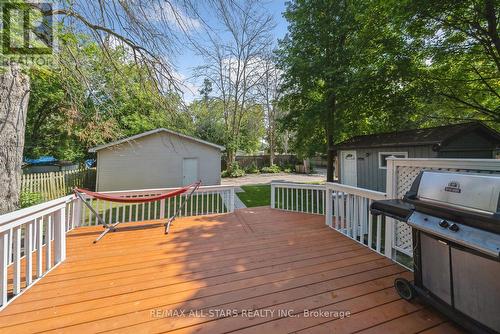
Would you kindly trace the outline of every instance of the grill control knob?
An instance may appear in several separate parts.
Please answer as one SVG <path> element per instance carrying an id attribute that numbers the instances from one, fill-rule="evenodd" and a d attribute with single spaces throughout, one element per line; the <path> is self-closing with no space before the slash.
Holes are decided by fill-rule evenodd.
<path id="1" fill-rule="evenodd" d="M 456 232 L 459 231 L 459 227 L 458 225 L 453 223 L 453 224 L 450 225 L 449 230 L 454 231 L 452 232 Z"/>
<path id="2" fill-rule="evenodd" d="M 439 222 L 439 226 L 443 228 L 447 228 L 449 225 L 449 224 L 446 220 L 442 220 Z"/>

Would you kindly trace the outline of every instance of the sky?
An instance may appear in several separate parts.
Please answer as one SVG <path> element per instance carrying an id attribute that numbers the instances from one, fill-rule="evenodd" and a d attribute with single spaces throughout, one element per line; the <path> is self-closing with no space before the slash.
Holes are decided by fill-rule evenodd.
<path id="1" fill-rule="evenodd" d="M 193 68 L 203 64 L 203 60 L 200 56 L 196 55 L 194 51 L 187 47 L 179 51 L 179 55 L 175 57 L 173 64 L 177 72 L 178 79 L 184 83 L 182 88 L 184 101 L 188 103 L 200 96 L 198 92 L 200 83 L 199 81 L 192 77 Z M 284 37 L 287 31 L 287 23 L 282 14 L 285 9 L 285 0 L 268 0 L 265 4 L 265 8 L 273 15 L 276 25 L 273 32 L 274 38 L 276 42 L 280 39 Z"/>

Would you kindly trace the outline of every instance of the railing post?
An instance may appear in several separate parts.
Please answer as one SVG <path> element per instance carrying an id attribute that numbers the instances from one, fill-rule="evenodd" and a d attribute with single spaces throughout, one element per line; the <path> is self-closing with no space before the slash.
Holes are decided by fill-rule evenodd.
<path id="1" fill-rule="evenodd" d="M 5 232 L 0 234 L 0 306 L 7 304 L 8 280 L 8 274 L 7 269 L 9 260 L 8 257 L 8 234 L 9 233 Z"/>
<path id="2" fill-rule="evenodd" d="M 271 208 L 275 209 L 275 184 L 271 183 Z"/>
<path id="3" fill-rule="evenodd" d="M 387 197 L 392 199 L 397 197 L 397 172 L 395 162 L 392 158 L 387 159 L 386 189 Z M 393 258 L 394 224 L 394 219 L 386 217 L 385 222 L 385 236 L 384 255 L 391 259 Z"/>
<path id="4" fill-rule="evenodd" d="M 74 211 L 74 214 L 72 218 L 73 222 L 73 228 L 75 227 L 79 227 L 81 222 L 82 214 L 82 204 L 83 206 L 82 200 L 78 197 L 77 196 L 73 204 L 75 207 L 73 211 Z"/>
<path id="5" fill-rule="evenodd" d="M 332 192 L 328 184 L 325 184 L 325 222 L 327 226 L 332 227 L 332 218 L 333 214 L 332 209 Z"/>
<path id="6" fill-rule="evenodd" d="M 55 213 L 54 218 L 54 237 L 55 259 L 55 264 L 64 261 L 66 258 L 66 233 L 65 229 L 66 213 L 66 208 L 64 205 L 59 211 Z"/>

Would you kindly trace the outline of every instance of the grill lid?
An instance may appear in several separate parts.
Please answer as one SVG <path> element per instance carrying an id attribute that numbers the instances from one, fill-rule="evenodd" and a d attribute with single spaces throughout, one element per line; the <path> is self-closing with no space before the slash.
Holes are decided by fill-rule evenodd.
<path id="1" fill-rule="evenodd" d="M 423 171 L 414 183 L 411 190 L 406 197 L 432 203 L 448 205 L 467 210 L 476 210 L 491 214 L 500 213 L 500 178 L 498 174 L 483 174 L 459 173 L 436 171 Z M 414 189 L 416 185 L 419 189 Z"/>
<path id="2" fill-rule="evenodd" d="M 487 174 L 457 173 L 427 170 L 420 173 L 405 196 L 403 200 L 393 199 L 373 202 L 370 208 L 372 214 L 388 216 L 406 222 L 413 214 L 417 212 L 488 231 L 493 233 L 500 234 L 500 174 Z"/>

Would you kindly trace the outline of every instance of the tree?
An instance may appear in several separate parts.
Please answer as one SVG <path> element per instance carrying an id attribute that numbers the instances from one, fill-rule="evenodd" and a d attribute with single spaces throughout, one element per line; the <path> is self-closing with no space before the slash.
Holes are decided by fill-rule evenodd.
<path id="1" fill-rule="evenodd" d="M 84 35 L 80 38 L 71 38 L 74 45 L 70 47 L 68 40 L 65 50 L 71 50 L 72 57 L 78 62 L 79 76 L 61 66 L 50 68 L 32 68 L 29 72 L 32 84 L 27 118 L 25 157 L 36 157 L 42 155 L 53 155 L 60 159 L 75 161 L 81 161 L 88 157 L 87 148 L 93 146 L 160 127 L 168 127 L 180 132 L 190 132 L 189 114 L 183 110 L 179 96 L 175 93 L 160 93 L 152 81 L 146 81 L 146 70 L 135 63 L 127 60 L 126 53 L 120 45 L 109 49 L 106 54 L 93 42 Z M 110 68 L 106 66 L 106 57 L 113 57 L 114 68 Z M 85 83 L 79 81 L 80 77 L 86 77 Z"/>
<path id="2" fill-rule="evenodd" d="M 500 123 L 500 38 L 499 34 L 500 18 L 500 6 L 498 0 L 470 0 L 460 1 L 445 0 L 441 1 L 394 1 L 390 9 L 395 15 L 395 22 L 407 36 L 408 46 L 420 57 L 422 86 L 428 88 L 424 94 L 433 96 L 433 109 L 440 111 L 432 115 L 440 120 L 447 119 L 451 121 L 475 119 L 480 119 Z"/>
<path id="3" fill-rule="evenodd" d="M 210 80 L 214 90 L 222 104 L 224 120 L 225 143 L 228 165 L 229 166 L 235 161 L 236 153 L 241 144 L 242 131 L 242 125 L 247 115 L 254 109 L 250 106 L 255 103 L 256 87 L 261 80 L 263 74 L 260 67 L 262 59 L 271 42 L 270 33 L 274 25 L 272 17 L 262 10 L 260 1 L 246 0 L 239 3 L 219 3 L 216 8 L 223 32 L 218 31 L 218 35 L 227 34 L 228 38 L 224 41 L 210 30 L 206 30 L 207 42 L 198 48 L 206 63 L 197 69 L 198 74 Z"/>
<path id="4" fill-rule="evenodd" d="M 12 63 L 0 76 L 0 185 L 0 214 L 16 209 L 19 198 L 19 191 L 21 183 L 21 173 L 22 155 L 24 144 L 24 134 L 29 93 L 30 86 L 28 76 L 22 73 L 18 65 Z"/>
<path id="5" fill-rule="evenodd" d="M 328 158 L 327 181 L 333 181 L 333 154 L 335 119 L 339 112 L 338 107 L 348 98 L 341 95 L 342 88 L 347 86 L 349 70 L 353 51 L 348 37 L 356 34 L 358 23 L 355 19 L 352 8 L 347 1 L 328 1 L 324 2 L 308 1 L 302 2 L 297 1 L 289 3 L 285 15 L 289 23 L 289 32 L 286 38 L 281 42 L 281 64 L 285 74 L 285 86 L 287 90 L 288 107 L 291 111 L 287 120 L 295 128 L 298 138 L 308 138 L 314 140 L 326 138 Z M 318 132 L 309 130 L 319 125 L 322 130 L 319 138 L 315 136 Z"/>
<path id="6" fill-rule="evenodd" d="M 266 134 L 270 158 L 270 165 L 274 165 L 274 158 L 277 144 L 276 143 L 278 135 L 278 122 L 281 112 L 279 105 L 279 101 L 281 97 L 282 75 L 281 71 L 277 67 L 277 61 L 275 56 L 270 51 L 263 59 L 261 69 L 263 72 L 262 79 L 257 88 L 259 94 L 259 98 L 263 106 L 265 118 Z"/>
<path id="7" fill-rule="evenodd" d="M 278 53 L 280 66 L 284 73 L 284 95 L 282 99 L 283 108 L 289 111 L 282 124 L 295 134 L 294 149 L 302 155 L 309 156 L 319 152 L 326 152 L 328 157 L 327 181 L 332 181 L 335 144 L 347 136 L 370 131 L 396 129 L 413 126 L 412 116 L 417 107 L 414 99 L 409 98 L 416 90 L 413 81 L 414 66 L 411 60 L 412 55 L 406 49 L 405 36 L 397 28 L 388 15 L 387 3 L 375 0 L 367 1 L 331 0 L 327 1 L 293 1 L 288 4 L 284 17 L 289 21 L 289 32 L 281 42 Z"/>
<path id="8" fill-rule="evenodd" d="M 40 3 L 24 1 L 2 3 L 1 6 L 17 6 L 17 10 L 35 12 L 42 20 L 42 25 L 30 26 L 32 32 L 45 42 L 49 41 L 46 27 L 50 22 L 50 17 L 62 17 L 60 31 L 75 33 L 84 32 L 90 34 L 99 47 L 106 53 L 114 43 L 125 46 L 131 60 L 147 69 L 147 81 L 152 80 L 159 91 L 171 90 L 176 88 L 176 80 L 168 59 L 173 51 L 178 31 L 187 31 L 191 21 L 186 13 L 197 15 L 197 6 L 189 0 L 160 2 L 150 1 L 110 0 L 112 1 L 90 1 L 78 2 L 58 1 L 58 8 L 51 8 Z M 2 110 L 0 114 L 2 132 L 0 136 L 0 177 L 2 181 L 0 195 L 0 214 L 16 207 L 19 199 L 19 182 L 24 144 L 24 137 L 27 101 L 29 97 L 29 77 L 22 74 L 16 60 L 8 59 L 3 54 L 0 60 L 5 65 L 0 74 L 0 85 Z M 68 67 L 75 73 L 79 73 L 78 63 L 69 63 L 74 66 Z M 27 27 L 23 24 L 19 24 L 7 32 L 16 32 L 17 26 Z M 30 15 L 31 20 L 29 24 L 34 24 L 34 15 Z M 114 64 L 110 57 L 110 64 Z M 81 77 L 83 83 L 86 79 Z M 89 88 L 88 93 L 93 93 Z M 60 46 L 64 48 L 64 43 Z"/>

